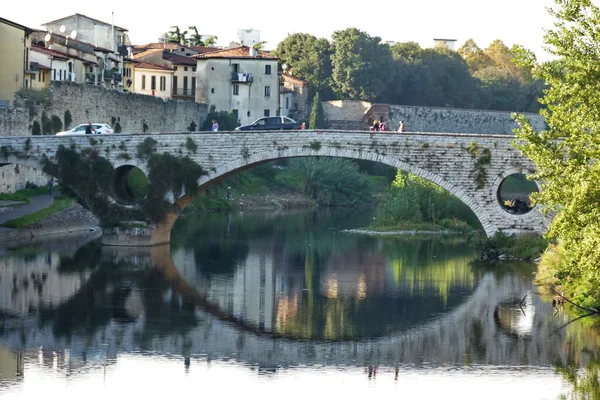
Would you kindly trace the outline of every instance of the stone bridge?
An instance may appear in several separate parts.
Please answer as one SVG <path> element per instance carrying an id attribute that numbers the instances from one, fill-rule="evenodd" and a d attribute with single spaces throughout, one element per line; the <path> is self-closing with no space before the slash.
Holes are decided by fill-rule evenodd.
<path id="1" fill-rule="evenodd" d="M 144 134 L 118 134 L 102 136 L 75 136 L 67 137 L 45 136 L 19 137 L 0 137 L 0 162 L 37 167 L 46 160 L 56 161 L 56 153 L 60 145 L 80 151 L 93 148 L 116 168 L 113 184 L 115 194 L 129 171 L 136 167 L 148 174 L 147 161 L 138 158 L 137 149 L 148 137 L 156 140 L 156 154 L 169 153 L 175 156 L 188 156 L 209 172 L 200 179 L 198 192 L 180 197 L 168 196 L 172 207 L 164 219 L 152 230 L 124 238 L 125 232 L 105 231 L 103 244 L 154 245 L 169 242 L 171 228 L 181 212 L 190 201 L 203 190 L 227 176 L 265 162 L 294 157 L 320 156 L 337 157 L 378 162 L 409 172 L 435 183 L 456 196 L 474 212 L 489 237 L 499 230 L 510 233 L 526 231 L 544 233 L 549 222 L 537 209 L 521 215 L 512 214 L 500 205 L 498 194 L 499 186 L 505 178 L 515 173 L 526 174 L 533 171 L 535 165 L 513 147 L 514 137 L 509 135 L 430 133 L 413 132 L 405 134 L 381 132 L 314 130 L 278 132 L 203 132 Z"/>

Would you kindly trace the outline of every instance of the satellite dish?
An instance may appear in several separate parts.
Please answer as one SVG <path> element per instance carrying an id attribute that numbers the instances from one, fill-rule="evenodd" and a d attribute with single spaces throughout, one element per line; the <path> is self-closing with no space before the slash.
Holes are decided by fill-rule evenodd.
<path id="1" fill-rule="evenodd" d="M 66 29 L 64 25 L 61 25 L 59 29 L 61 33 L 64 33 Z"/>
<path id="2" fill-rule="evenodd" d="M 77 32 L 74 30 L 73 30 L 70 35 L 71 39 L 75 39 L 77 36 Z"/>
<path id="3" fill-rule="evenodd" d="M 49 33 L 45 35 L 44 40 L 44 41 L 48 42 L 49 40 L 50 42 L 51 36 Z"/>

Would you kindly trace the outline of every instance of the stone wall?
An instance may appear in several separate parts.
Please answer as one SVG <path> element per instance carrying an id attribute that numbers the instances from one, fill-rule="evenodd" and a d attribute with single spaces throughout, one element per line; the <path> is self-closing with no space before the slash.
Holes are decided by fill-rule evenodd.
<path id="1" fill-rule="evenodd" d="M 29 135 L 29 112 L 27 108 L 23 107 L 0 107 L 0 136 L 25 136 Z"/>
<path id="2" fill-rule="evenodd" d="M 510 112 L 482 110 L 444 108 L 377 104 L 360 101 L 330 101 L 323 104 L 327 129 L 345 129 L 368 130 L 370 123 L 373 119 L 379 120 L 383 115 L 388 130 L 397 130 L 401 119 L 403 121 L 408 132 L 468 133 L 485 134 L 512 134 L 517 125 L 512 118 Z M 535 129 L 541 130 L 546 128 L 545 122 L 541 114 L 523 113 L 528 117 Z M 387 113 L 381 114 L 384 109 L 390 109 Z"/>
<path id="3" fill-rule="evenodd" d="M 107 123 L 114 128 L 114 121 L 119 121 L 123 132 L 143 132 L 145 123 L 149 132 L 177 132 L 186 131 L 193 120 L 200 127 L 205 120 L 208 110 L 207 105 L 191 101 L 175 100 L 166 100 L 156 97 L 106 89 L 97 86 L 77 84 L 69 82 L 53 82 L 51 86 L 51 105 L 44 110 L 48 116 L 57 115 L 63 120 L 65 111 L 69 109 L 73 120 L 71 127 L 82 123 L 91 122 Z"/>
<path id="4" fill-rule="evenodd" d="M 0 193 L 12 193 L 25 188 L 28 182 L 40 186 L 45 186 L 49 178 L 46 174 L 42 172 L 41 168 L 36 168 L 20 165 L 8 164 L 0 167 Z"/>

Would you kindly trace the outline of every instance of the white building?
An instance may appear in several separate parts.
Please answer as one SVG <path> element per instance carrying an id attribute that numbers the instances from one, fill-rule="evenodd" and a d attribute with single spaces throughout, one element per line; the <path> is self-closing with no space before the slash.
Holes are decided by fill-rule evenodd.
<path id="1" fill-rule="evenodd" d="M 237 33 L 238 41 L 242 46 L 246 46 L 251 47 L 255 44 L 260 42 L 260 30 L 250 29 L 238 29 Z"/>
<path id="2" fill-rule="evenodd" d="M 244 46 L 192 56 L 197 62 L 197 80 L 196 101 L 214 106 L 217 111 L 228 111 L 233 113 L 241 124 L 248 124 L 261 117 L 279 115 L 280 111 L 279 97 L 280 87 L 278 72 L 278 58 L 273 55 Z"/>
<path id="3" fill-rule="evenodd" d="M 142 94 L 155 96 L 163 98 L 170 98 L 172 91 L 172 79 L 174 71 L 170 68 L 145 62 L 136 63 L 134 71 L 135 92 Z"/>
<path id="4" fill-rule="evenodd" d="M 446 47 L 451 50 L 455 50 L 455 45 L 456 39 L 435 39 L 434 37 L 434 47 L 440 45 L 442 45 Z"/>

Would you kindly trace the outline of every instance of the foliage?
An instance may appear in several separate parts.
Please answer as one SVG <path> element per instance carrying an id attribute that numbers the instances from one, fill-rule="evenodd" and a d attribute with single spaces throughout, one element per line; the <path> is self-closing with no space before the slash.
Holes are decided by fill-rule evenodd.
<path id="1" fill-rule="evenodd" d="M 51 132 L 55 134 L 61 131 L 63 126 L 61 119 L 57 116 L 56 115 L 52 115 L 51 118 Z"/>
<path id="2" fill-rule="evenodd" d="M 556 0 L 556 7 L 549 12 L 557 19 L 554 29 L 548 30 L 545 39 L 551 53 L 561 58 L 560 62 L 537 63 L 533 57 L 524 57 L 520 62 L 533 68 L 536 76 L 543 79 L 548 86 L 541 102 L 548 107 L 540 111 L 546 120 L 548 128 L 540 132 L 534 130 L 525 117 L 518 116 L 517 146 L 522 153 L 534 161 L 537 169 L 532 178 L 541 182 L 541 192 L 532 194 L 536 203 L 542 204 L 546 213 L 556 214 L 549 228 L 548 237 L 555 239 L 563 250 L 562 257 L 553 272 L 562 284 L 568 286 L 565 290 L 588 298 L 586 293 L 590 285 L 594 288 L 591 292 L 599 304 L 598 288 L 600 283 L 600 254 L 597 250 L 600 243 L 600 184 L 600 165 L 597 161 L 600 155 L 600 99 L 597 95 L 600 85 L 600 65 L 597 61 L 597 49 L 600 44 L 600 28 L 597 22 L 600 18 L 600 9 L 588 0 Z"/>
<path id="3" fill-rule="evenodd" d="M 149 128 L 148 124 L 145 122 L 143 122 L 142 125 L 143 131 L 144 133 L 148 132 Z"/>
<path id="4" fill-rule="evenodd" d="M 290 159 L 288 166 L 288 172 L 299 177 L 303 183 L 303 192 L 321 205 L 351 205 L 365 203 L 372 201 L 369 181 L 365 175 L 360 173 L 358 165 L 348 159 L 324 157 L 305 157 Z"/>
<path id="5" fill-rule="evenodd" d="M 140 159 L 145 160 L 149 158 L 150 156 L 156 152 L 157 141 L 152 138 L 148 137 L 141 143 L 137 146 L 137 157 Z"/>
<path id="6" fill-rule="evenodd" d="M 189 26 L 187 31 L 185 32 L 191 31 L 193 32 L 190 38 L 187 39 L 187 43 L 188 45 L 199 46 L 205 46 L 205 44 L 201 39 L 201 35 L 200 35 L 196 26 Z"/>
<path id="7" fill-rule="evenodd" d="M 392 80 L 392 57 L 388 46 L 381 43 L 381 38 L 373 37 L 355 28 L 348 29 L 334 32 L 332 36 L 332 86 L 339 99 L 365 100 L 370 101 L 378 100 Z"/>
<path id="8" fill-rule="evenodd" d="M 120 124 L 120 122 L 117 122 L 114 126 L 114 133 L 120 133 L 122 132 L 122 128 Z"/>
<path id="9" fill-rule="evenodd" d="M 210 112 L 208 113 L 206 118 L 202 126 L 202 131 L 211 131 L 212 123 L 212 119 L 216 120 L 219 124 L 219 131 L 233 131 L 236 127 L 240 125 L 238 121 L 233 112 L 221 111 L 215 111 L 214 106 L 211 106 Z"/>
<path id="10" fill-rule="evenodd" d="M 41 127 L 38 121 L 34 121 L 32 125 L 32 135 L 40 135 L 41 133 Z"/>
<path id="11" fill-rule="evenodd" d="M 440 224 L 442 219 L 458 219 L 466 222 L 472 227 L 478 227 L 477 219 L 471 210 L 457 198 L 439 186 L 420 177 L 399 170 L 385 199 L 378 207 L 374 227 L 395 227 L 402 226 L 408 223 L 424 223 Z M 449 226 L 450 221 L 444 223 Z"/>
<path id="12" fill-rule="evenodd" d="M 31 197 L 37 195 L 43 194 L 47 194 L 48 189 L 44 186 L 45 187 L 33 188 L 28 188 L 19 190 L 13 193 L 0 193 L 0 200 L 14 201 L 18 201 L 22 202 L 29 203 Z"/>
<path id="13" fill-rule="evenodd" d="M 64 113 L 64 125 L 65 129 L 69 129 L 70 126 L 73 121 L 71 112 L 67 109 Z"/>
<path id="14" fill-rule="evenodd" d="M 197 150 L 197 145 L 192 138 L 188 136 L 186 139 L 186 148 L 191 152 L 195 154 Z"/>
<path id="15" fill-rule="evenodd" d="M 39 90 L 28 88 L 20 88 L 17 93 L 17 98 L 24 102 L 24 106 L 28 108 L 29 112 L 30 119 L 37 115 L 36 110 L 36 106 L 46 107 L 50 105 L 51 99 L 50 93 L 49 89 L 43 89 Z"/>
<path id="16" fill-rule="evenodd" d="M 309 93 L 308 94 L 309 98 L 313 98 L 317 92 L 321 93 L 324 100 L 329 100 L 334 98 L 331 88 L 331 76 L 332 72 L 331 57 L 331 46 L 328 40 L 323 38 L 319 39 L 312 35 L 304 33 L 295 33 L 286 37 L 283 41 L 278 44 L 275 53 L 279 58 L 281 64 L 287 66 L 286 72 L 292 75 L 308 82 Z"/>
<path id="17" fill-rule="evenodd" d="M 51 133 L 52 131 L 52 124 L 50 119 L 45 112 L 43 112 L 41 118 L 41 120 L 42 134 L 47 135 Z"/>
<path id="18" fill-rule="evenodd" d="M 319 92 L 317 92 L 314 97 L 313 102 L 312 110 L 310 115 L 309 126 L 310 129 L 325 129 L 324 112 L 323 107 L 320 99 Z"/>
<path id="19" fill-rule="evenodd" d="M 168 43 L 186 44 L 186 36 L 188 32 L 187 30 L 183 31 L 178 27 L 180 26 L 172 26 L 170 31 L 166 34 Z"/>
<path id="20" fill-rule="evenodd" d="M 480 258 L 485 259 L 496 259 L 503 254 L 518 259 L 530 261 L 539 257 L 548 245 L 548 241 L 541 236 L 534 233 L 525 233 L 518 235 L 507 235 L 501 232 L 497 232 L 490 239 L 482 232 L 473 238 L 473 244 L 475 248 L 480 254 Z"/>

